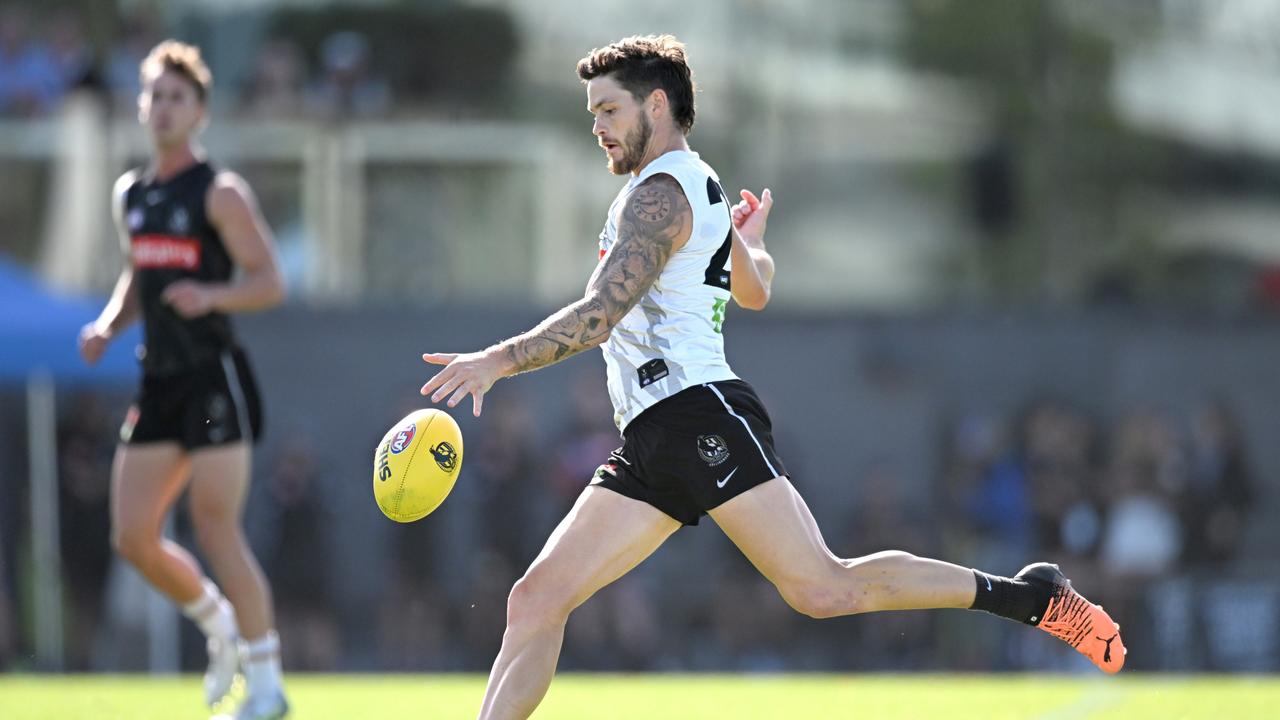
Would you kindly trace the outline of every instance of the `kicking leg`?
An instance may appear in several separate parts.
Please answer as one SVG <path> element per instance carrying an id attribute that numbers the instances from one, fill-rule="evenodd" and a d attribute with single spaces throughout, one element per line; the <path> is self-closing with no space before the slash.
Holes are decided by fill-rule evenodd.
<path id="1" fill-rule="evenodd" d="M 807 505 L 786 477 L 779 477 L 743 493 L 708 513 L 756 567 L 777 587 L 785 600 L 799 612 L 817 618 L 886 610 L 938 608 L 969 608 L 973 603 L 975 592 L 974 571 L 956 565 L 917 557 L 901 551 L 888 551 L 854 559 L 837 558 L 828 548 Z"/>
<path id="2" fill-rule="evenodd" d="M 550 537 L 542 551 L 512 590 L 508 602 L 507 625 L 500 652 L 492 668 L 480 714 L 481 720 L 527 718 L 543 698 L 551 682 L 559 656 L 565 625 L 570 612 L 599 590 L 637 566 L 681 526 L 677 521 L 651 506 L 600 487 L 588 486 Z"/>
<path id="3" fill-rule="evenodd" d="M 1015 579 L 994 576 L 941 561 L 917 557 L 901 551 L 887 551 L 852 559 L 837 558 L 827 547 L 807 505 L 786 477 L 778 477 L 746 492 L 711 510 L 709 514 L 751 561 L 777 587 L 785 600 L 796 610 L 815 618 L 888 610 L 943 608 L 980 609 L 1036 626 L 1065 641 L 1107 672 L 1117 672 L 1123 664 L 1124 652 L 1109 616 L 1075 592 L 1056 567 L 1042 563 L 1026 567 Z"/>

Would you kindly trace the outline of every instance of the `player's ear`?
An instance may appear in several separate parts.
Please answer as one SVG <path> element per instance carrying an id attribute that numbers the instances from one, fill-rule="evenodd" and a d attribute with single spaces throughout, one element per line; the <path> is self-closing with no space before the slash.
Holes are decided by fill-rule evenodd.
<path id="1" fill-rule="evenodd" d="M 650 113 L 652 118 L 656 120 L 665 112 L 668 106 L 668 99 L 664 90 L 660 88 L 652 90 L 646 102 L 647 109 Z"/>

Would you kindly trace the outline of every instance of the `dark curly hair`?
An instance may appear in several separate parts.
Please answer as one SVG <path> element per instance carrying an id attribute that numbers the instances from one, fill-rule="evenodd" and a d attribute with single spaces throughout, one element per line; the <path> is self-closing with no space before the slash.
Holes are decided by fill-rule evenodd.
<path id="1" fill-rule="evenodd" d="M 639 102 L 655 89 L 663 89 L 668 99 L 674 120 L 686 136 L 692 130 L 695 117 L 695 86 L 687 59 L 684 44 L 671 35 L 649 35 L 628 37 L 592 51 L 577 63 L 577 74 L 583 82 L 606 75 L 610 76 Z"/>

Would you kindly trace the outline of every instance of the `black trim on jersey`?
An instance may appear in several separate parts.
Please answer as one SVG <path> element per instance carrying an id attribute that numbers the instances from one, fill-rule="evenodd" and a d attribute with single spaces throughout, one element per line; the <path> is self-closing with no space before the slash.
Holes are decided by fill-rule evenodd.
<path id="1" fill-rule="evenodd" d="M 708 204 L 713 205 L 723 202 L 725 198 L 723 190 L 719 183 L 715 181 L 712 177 L 708 176 L 707 181 Z"/>
<path id="2" fill-rule="evenodd" d="M 731 251 L 732 231 L 732 225 L 724 242 L 712 257 L 704 275 L 704 284 L 730 291 L 730 272 L 724 270 Z M 713 177 L 707 176 L 707 185 L 708 203 L 713 206 L 727 201 L 722 187 Z"/>
<path id="3" fill-rule="evenodd" d="M 724 269 L 730 255 L 732 243 L 732 225 L 722 245 L 713 255 L 705 272 L 704 284 L 730 291 L 730 281 L 731 273 Z"/>

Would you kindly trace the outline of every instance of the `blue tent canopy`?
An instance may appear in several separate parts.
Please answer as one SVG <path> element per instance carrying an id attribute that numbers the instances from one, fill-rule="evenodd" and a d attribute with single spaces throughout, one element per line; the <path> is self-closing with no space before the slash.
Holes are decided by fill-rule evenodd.
<path id="1" fill-rule="evenodd" d="M 79 355 L 76 341 L 80 328 L 98 315 L 103 304 L 99 300 L 61 295 L 51 290 L 7 256 L 0 254 L 0 382 L 24 382 L 32 372 L 44 370 L 56 381 L 87 382 L 119 382 L 136 380 L 140 371 L 133 352 L 142 337 L 136 325 L 115 339 L 96 366 L 88 366 Z"/>

